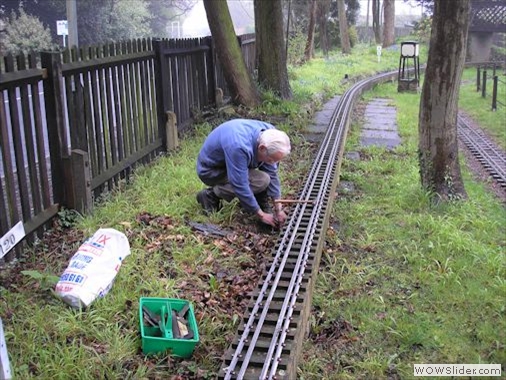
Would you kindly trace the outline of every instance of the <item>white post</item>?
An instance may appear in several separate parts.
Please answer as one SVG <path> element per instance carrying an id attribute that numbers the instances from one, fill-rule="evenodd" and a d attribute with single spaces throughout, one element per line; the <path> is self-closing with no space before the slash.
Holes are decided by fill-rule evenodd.
<path id="1" fill-rule="evenodd" d="M 12 379 L 12 377 L 8 355 L 7 348 L 5 341 L 5 337 L 1 317 L 0 319 L 0 380 L 7 380 Z"/>
<path id="2" fill-rule="evenodd" d="M 380 62 L 382 50 L 382 46 L 381 45 L 377 45 L 377 51 L 378 63 Z"/>

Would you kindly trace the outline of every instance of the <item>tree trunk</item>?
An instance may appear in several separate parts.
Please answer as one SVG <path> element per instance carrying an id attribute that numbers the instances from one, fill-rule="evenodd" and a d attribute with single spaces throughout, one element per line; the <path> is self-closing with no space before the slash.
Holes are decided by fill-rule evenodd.
<path id="1" fill-rule="evenodd" d="M 368 30 L 369 24 L 369 16 L 370 4 L 370 0 L 367 0 L 367 4 L 366 17 L 366 27 L 367 29 L 365 30 Z"/>
<path id="2" fill-rule="evenodd" d="M 383 14 L 384 18 L 383 29 L 383 47 L 385 48 L 390 46 L 394 44 L 395 40 L 395 0 L 383 0 L 383 4 L 384 10 Z"/>
<path id="3" fill-rule="evenodd" d="M 419 155 L 420 171 L 422 187 L 435 195 L 435 202 L 467 197 L 462 179 L 458 156 L 457 117 L 457 108 L 460 83 L 466 54 L 467 38 L 467 33 L 469 22 L 470 0 L 460 0 L 456 2 L 444 0 L 435 0 L 435 4 L 428 59 L 421 97 L 419 117 Z"/>
<path id="4" fill-rule="evenodd" d="M 316 18 L 317 0 L 311 0 L 309 6 L 309 18 L 308 33 L 307 40 L 305 48 L 304 57 L 304 62 L 308 61 L 313 57 L 314 53 L 314 37 L 316 22 Z"/>
<path id="5" fill-rule="evenodd" d="M 215 44 L 218 57 L 222 66 L 224 75 L 232 95 L 233 102 L 238 105 L 243 105 L 247 107 L 253 107 L 258 105 L 260 101 L 259 95 L 250 74 L 247 69 L 241 50 L 239 46 L 226 0 L 204 0 L 204 5 L 211 33 Z"/>
<path id="6" fill-rule="evenodd" d="M 372 0 L 372 13 L 373 29 L 375 37 L 375 41 L 377 45 L 381 44 L 381 36 L 380 15 L 380 0 Z"/>
<path id="7" fill-rule="evenodd" d="M 283 26 L 282 0 L 272 0 L 268 1 L 256 0 L 254 2 L 256 41 L 256 52 L 258 60 L 258 82 L 265 88 L 271 90 L 278 96 L 284 99 L 289 99 L 293 96 L 288 79 L 287 64 Z"/>
<path id="8" fill-rule="evenodd" d="M 320 43 L 320 47 L 325 57 L 328 57 L 329 48 L 327 32 L 327 23 L 328 15 L 330 4 L 330 0 L 318 0 L 318 10 L 317 14 L 318 14 L 319 27 Z"/>
<path id="9" fill-rule="evenodd" d="M 338 7 L 339 27 L 340 31 L 341 49 L 343 54 L 351 54 L 350 37 L 349 39 L 348 24 L 346 14 L 345 4 L 344 0 L 338 0 L 337 3 Z"/>

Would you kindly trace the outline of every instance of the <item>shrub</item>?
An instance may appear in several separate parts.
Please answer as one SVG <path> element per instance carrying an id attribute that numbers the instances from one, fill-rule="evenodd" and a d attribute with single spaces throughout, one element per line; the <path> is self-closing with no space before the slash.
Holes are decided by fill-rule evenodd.
<path id="1" fill-rule="evenodd" d="M 432 18 L 430 17 L 423 17 L 419 22 L 415 22 L 413 32 L 419 42 L 428 44 L 430 40 L 431 28 Z"/>
<path id="2" fill-rule="evenodd" d="M 298 27 L 293 30 L 290 33 L 288 41 L 287 62 L 290 65 L 298 65 L 302 63 L 304 59 L 304 53 L 307 39 L 307 35 L 302 32 L 301 28 Z"/>
<path id="3" fill-rule="evenodd" d="M 353 47 L 358 43 L 358 33 L 356 28 L 353 24 L 352 26 L 350 26 L 348 31 L 349 31 L 350 46 Z"/>
<path id="4" fill-rule="evenodd" d="M 7 53 L 17 54 L 22 52 L 26 54 L 31 51 L 47 50 L 52 48 L 53 46 L 50 30 L 43 25 L 39 18 L 28 14 L 21 8 L 19 10 L 19 16 L 13 11 L 10 17 L 5 24 L 5 36 L 4 45 Z"/>

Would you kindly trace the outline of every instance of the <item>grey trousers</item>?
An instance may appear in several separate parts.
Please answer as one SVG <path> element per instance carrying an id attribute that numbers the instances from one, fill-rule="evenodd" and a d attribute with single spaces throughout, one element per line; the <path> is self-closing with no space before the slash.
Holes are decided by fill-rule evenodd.
<path id="1" fill-rule="evenodd" d="M 232 185 L 228 181 L 227 175 L 225 170 L 223 170 L 222 175 L 214 176 L 211 178 L 200 177 L 201 180 L 207 185 L 212 187 L 215 194 L 220 198 L 228 202 L 230 202 L 235 196 L 235 194 Z M 254 195 L 265 191 L 270 183 L 270 176 L 265 172 L 255 169 L 249 169 L 248 173 L 249 179 L 249 185 Z"/>

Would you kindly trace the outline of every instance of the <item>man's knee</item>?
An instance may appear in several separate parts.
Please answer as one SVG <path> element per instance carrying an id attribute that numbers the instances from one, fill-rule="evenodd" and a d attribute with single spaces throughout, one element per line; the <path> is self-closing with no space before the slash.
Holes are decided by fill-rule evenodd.
<path id="1" fill-rule="evenodd" d="M 249 175 L 250 185 L 253 193 L 256 194 L 260 193 L 266 190 L 269 185 L 271 180 L 269 175 L 266 173 L 262 171 L 256 170 L 252 170 L 254 171 L 250 171 L 250 177 Z"/>

